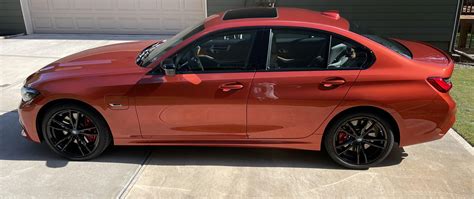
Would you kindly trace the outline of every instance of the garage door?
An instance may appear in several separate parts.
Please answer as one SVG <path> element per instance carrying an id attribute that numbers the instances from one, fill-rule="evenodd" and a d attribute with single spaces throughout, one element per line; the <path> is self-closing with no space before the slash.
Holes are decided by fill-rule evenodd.
<path id="1" fill-rule="evenodd" d="M 201 20 L 205 17 L 205 0 L 28 0 L 33 29 L 34 33 L 101 33 L 124 34 L 173 34 L 178 32 L 188 26 Z"/>

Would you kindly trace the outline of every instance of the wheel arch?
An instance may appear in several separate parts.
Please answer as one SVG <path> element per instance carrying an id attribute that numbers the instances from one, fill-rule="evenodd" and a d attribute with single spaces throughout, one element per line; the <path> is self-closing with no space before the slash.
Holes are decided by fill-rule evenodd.
<path id="1" fill-rule="evenodd" d="M 377 114 L 386 119 L 390 124 L 390 125 L 394 127 L 394 141 L 399 144 L 400 142 L 400 128 L 394 117 L 388 112 L 380 108 L 372 106 L 355 106 L 357 107 L 352 107 L 344 110 L 335 115 L 326 126 L 324 130 L 323 139 L 324 141 L 324 137 L 327 133 L 327 130 L 340 118 L 346 115 L 354 113 L 363 112 L 369 112 Z"/>
<path id="2" fill-rule="evenodd" d="M 56 99 L 46 103 L 46 104 L 42 106 L 40 110 L 38 112 L 36 119 L 36 130 L 40 141 L 44 141 L 41 124 L 42 124 L 46 111 L 52 107 L 62 104 L 73 104 L 81 106 L 88 109 L 92 111 L 100 117 L 105 123 L 110 133 L 110 127 L 107 121 L 104 117 L 97 109 L 83 101 L 75 99 L 65 98 L 61 98 L 63 99 Z M 112 145 L 113 143 L 113 136 L 111 133 L 110 135 L 112 138 Z"/>

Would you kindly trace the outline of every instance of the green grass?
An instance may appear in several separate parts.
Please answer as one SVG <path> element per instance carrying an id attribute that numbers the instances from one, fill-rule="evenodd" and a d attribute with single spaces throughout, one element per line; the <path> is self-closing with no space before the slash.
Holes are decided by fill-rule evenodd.
<path id="1" fill-rule="evenodd" d="M 457 104 L 457 119 L 455 124 L 453 128 L 472 145 L 474 145 L 474 67 L 460 66 L 456 66 L 453 74 L 451 80 L 453 83 L 453 88 L 450 92 L 451 95 L 455 100 Z"/>

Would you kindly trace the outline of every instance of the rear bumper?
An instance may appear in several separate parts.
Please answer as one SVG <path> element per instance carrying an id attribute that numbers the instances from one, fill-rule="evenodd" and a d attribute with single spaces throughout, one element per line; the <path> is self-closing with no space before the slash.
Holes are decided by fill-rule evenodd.
<path id="1" fill-rule="evenodd" d="M 446 106 L 447 108 L 447 113 L 446 115 L 439 125 L 439 127 L 441 130 L 442 135 L 441 137 L 445 135 L 454 124 L 456 120 L 456 114 L 457 110 L 455 101 L 453 100 L 449 94 L 443 94 L 442 100 L 437 100 L 436 104 L 438 104 L 441 106 Z"/>
<path id="2" fill-rule="evenodd" d="M 413 139 L 413 142 L 409 142 L 404 145 L 409 145 L 421 143 L 432 141 L 440 139 L 446 134 L 453 125 L 455 122 L 455 115 L 451 115 L 447 117 L 446 122 L 438 127 L 432 131 L 431 132 L 420 135 L 417 136 L 416 139 Z"/>
<path id="3" fill-rule="evenodd" d="M 421 134 L 418 132 L 409 132 L 410 137 L 406 137 L 401 141 L 400 146 L 405 146 L 410 145 L 427 142 L 435 140 L 440 139 L 445 135 L 454 124 L 456 119 L 456 104 L 455 102 L 448 93 L 440 93 L 433 101 L 430 106 L 431 110 L 431 113 L 428 120 L 424 123 L 428 123 L 435 124 L 432 129 L 428 131 Z"/>

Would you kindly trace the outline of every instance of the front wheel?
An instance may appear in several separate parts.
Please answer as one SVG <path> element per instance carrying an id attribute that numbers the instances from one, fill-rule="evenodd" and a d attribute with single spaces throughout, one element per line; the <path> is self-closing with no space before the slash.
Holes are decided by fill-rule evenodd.
<path id="1" fill-rule="evenodd" d="M 330 157 L 339 164 L 347 168 L 354 169 L 366 169 L 383 161 L 389 154 L 393 146 L 394 142 L 393 127 L 382 117 L 376 114 L 370 113 L 357 113 L 346 115 L 340 118 L 329 127 L 324 138 L 324 145 Z"/>
<path id="2" fill-rule="evenodd" d="M 45 113 L 43 122 L 42 123 L 42 130 L 44 139 L 48 145 L 53 151 L 62 156 L 72 160 L 86 160 L 94 158 L 100 155 L 107 147 L 111 141 L 110 133 L 107 125 L 103 119 L 95 112 L 85 107 L 73 104 L 61 104 L 50 109 Z"/>

